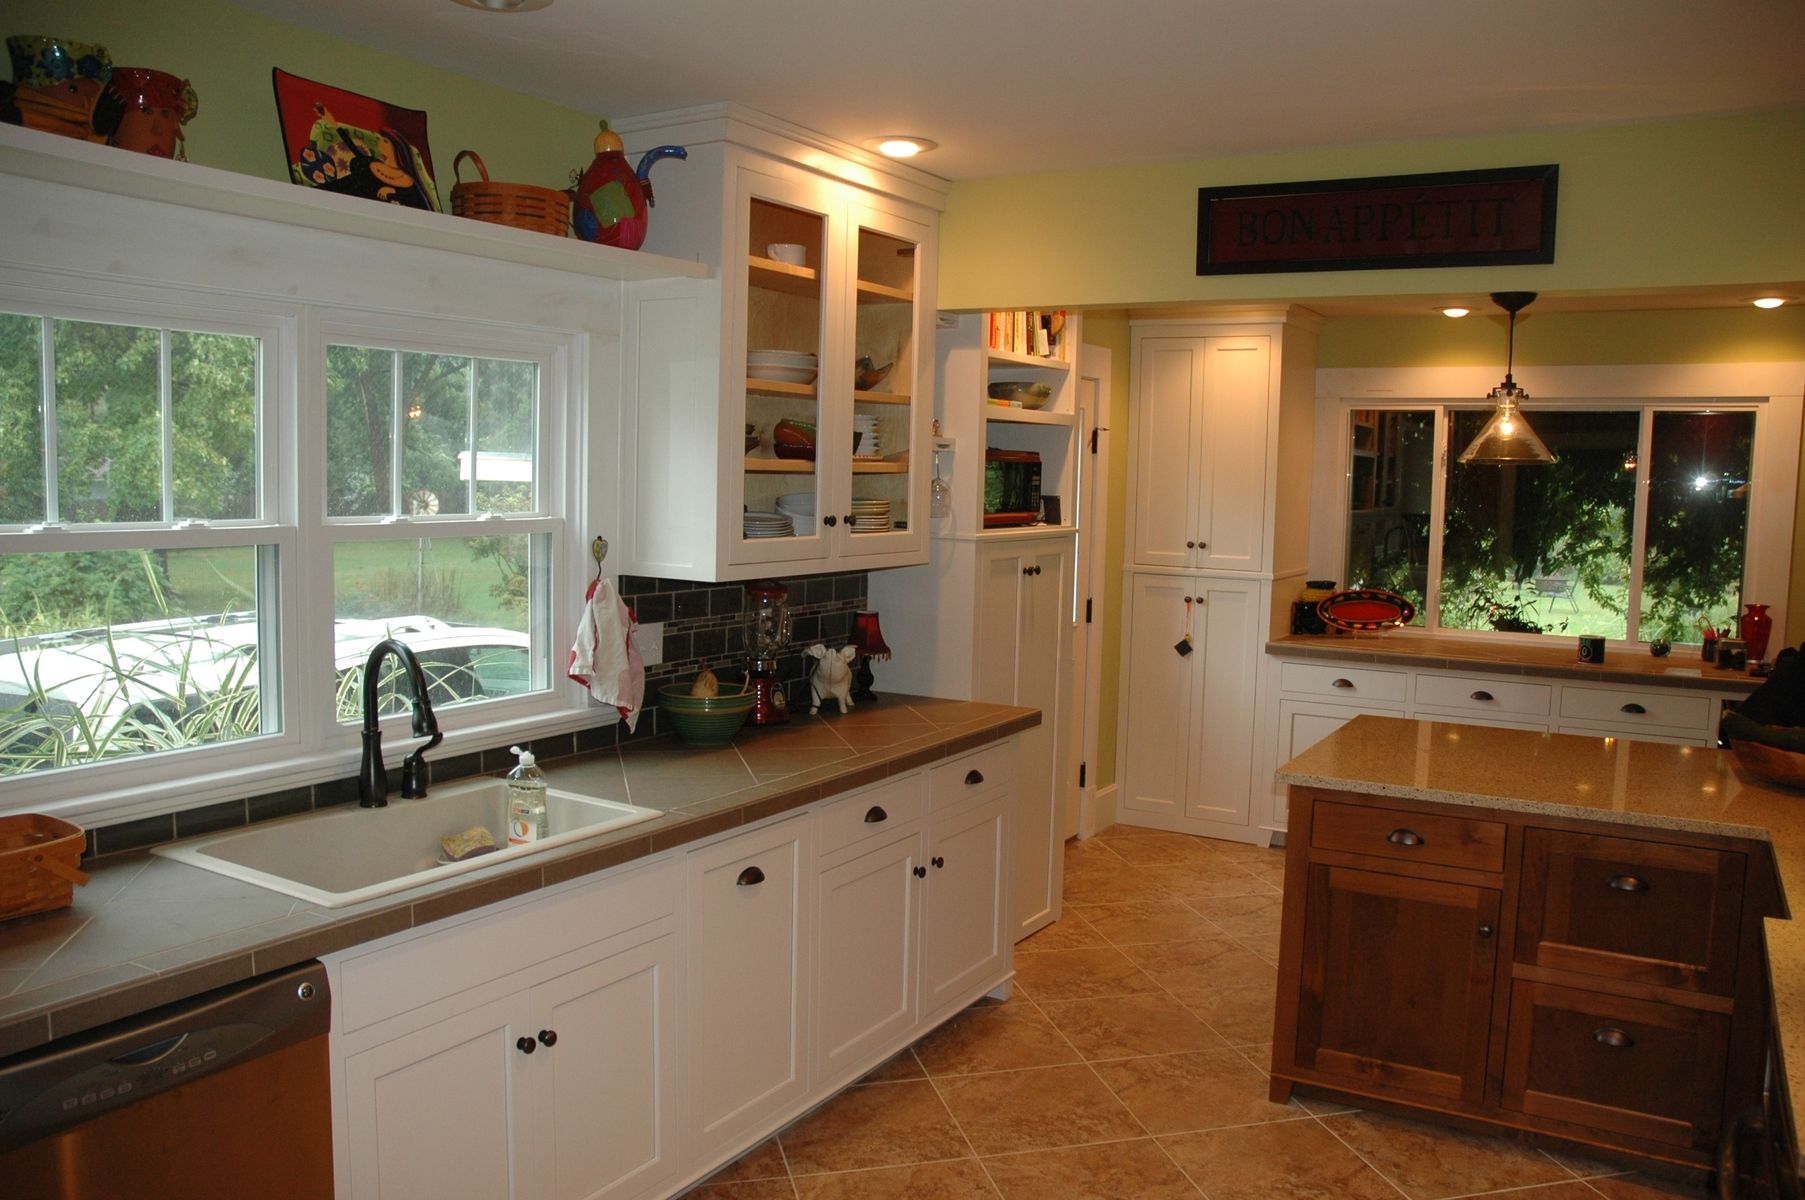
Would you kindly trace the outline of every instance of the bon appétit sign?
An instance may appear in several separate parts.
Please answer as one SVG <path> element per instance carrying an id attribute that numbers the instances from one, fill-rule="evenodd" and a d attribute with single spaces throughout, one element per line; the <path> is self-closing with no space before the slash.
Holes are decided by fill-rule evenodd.
<path id="1" fill-rule="evenodd" d="M 1253 185 L 1199 189 L 1197 275 L 1218 274 L 1547 263 L 1554 260 L 1557 164 L 1484 170 Z"/>

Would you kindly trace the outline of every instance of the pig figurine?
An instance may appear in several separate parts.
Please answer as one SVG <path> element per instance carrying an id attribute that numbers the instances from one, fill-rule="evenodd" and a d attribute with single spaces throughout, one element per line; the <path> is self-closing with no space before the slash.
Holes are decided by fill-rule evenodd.
<path id="1" fill-rule="evenodd" d="M 841 714 L 853 708 L 851 664 L 858 652 L 856 647 L 848 645 L 837 651 L 830 651 L 823 645 L 818 643 L 807 648 L 805 653 L 818 661 L 810 677 L 811 696 L 810 715 L 817 714 L 823 701 L 830 698 L 838 700 Z"/>

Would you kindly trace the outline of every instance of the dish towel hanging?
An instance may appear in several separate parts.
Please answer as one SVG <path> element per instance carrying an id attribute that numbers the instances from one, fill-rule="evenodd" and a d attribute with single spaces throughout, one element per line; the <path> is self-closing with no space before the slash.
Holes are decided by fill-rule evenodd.
<path id="1" fill-rule="evenodd" d="M 605 577 L 599 577 L 590 584 L 566 672 L 572 680 L 586 687 L 593 699 L 615 706 L 632 733 L 643 702 L 645 679 L 643 659 L 631 636 L 634 625 L 633 615 Z"/>

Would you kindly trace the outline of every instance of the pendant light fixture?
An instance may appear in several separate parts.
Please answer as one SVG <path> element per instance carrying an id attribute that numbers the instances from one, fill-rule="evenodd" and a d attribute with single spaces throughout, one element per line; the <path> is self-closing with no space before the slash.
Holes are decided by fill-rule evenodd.
<path id="1" fill-rule="evenodd" d="M 1509 314 L 1509 331 L 1507 345 L 1507 371 L 1503 382 L 1489 394 L 1496 410 L 1479 433 L 1459 456 L 1458 462 L 1503 465 L 1534 465 L 1555 463 L 1557 458 L 1529 426 L 1519 407 L 1528 395 L 1515 384 L 1511 371 L 1514 360 L 1514 326 L 1517 313 L 1537 298 L 1534 292 L 1498 292 L 1491 295 L 1492 300 Z"/>

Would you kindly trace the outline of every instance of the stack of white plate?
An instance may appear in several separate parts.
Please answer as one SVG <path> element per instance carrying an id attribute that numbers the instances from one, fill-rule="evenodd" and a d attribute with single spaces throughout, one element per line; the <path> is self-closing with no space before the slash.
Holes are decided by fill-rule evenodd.
<path id="1" fill-rule="evenodd" d="M 862 459 L 876 459 L 882 457 L 882 450 L 879 439 L 878 424 L 876 416 L 854 415 L 854 432 L 860 436 L 856 439 L 855 457 Z"/>
<path id="2" fill-rule="evenodd" d="M 766 349 L 749 351 L 747 373 L 749 378 L 805 384 L 813 382 L 818 372 L 818 356 L 813 353 Z"/>
<path id="3" fill-rule="evenodd" d="M 812 492 L 782 494 L 776 500 L 776 508 L 778 513 L 791 519 L 793 524 L 807 529 L 813 526 L 816 509 L 816 497 Z"/>
<path id="4" fill-rule="evenodd" d="M 783 514 L 772 512 L 747 512 L 743 514 L 743 534 L 747 539 L 794 536 L 794 529 L 791 518 Z"/>
<path id="5" fill-rule="evenodd" d="M 855 498 L 852 502 L 852 527 L 855 532 L 868 532 L 885 531 L 892 528 L 891 509 L 891 502 L 887 500 Z"/>

